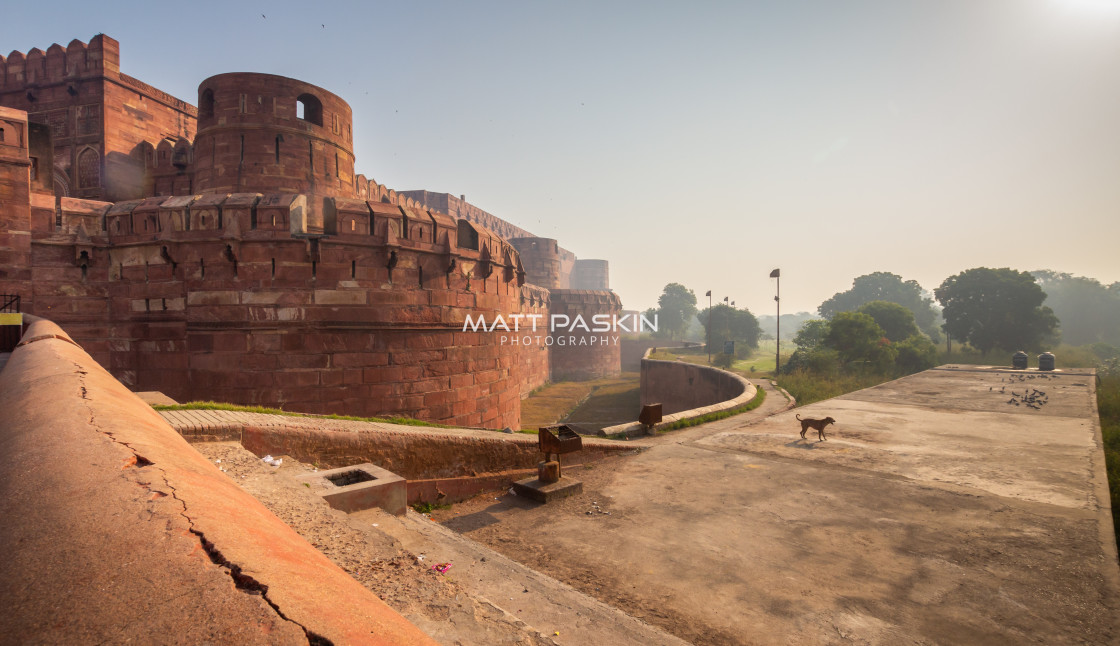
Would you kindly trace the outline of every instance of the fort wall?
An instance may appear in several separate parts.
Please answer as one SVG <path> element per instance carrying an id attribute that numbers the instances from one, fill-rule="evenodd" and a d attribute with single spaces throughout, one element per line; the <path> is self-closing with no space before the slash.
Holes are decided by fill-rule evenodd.
<path id="1" fill-rule="evenodd" d="M 609 264 L 607 260 L 591 259 L 575 259 L 571 274 L 571 288 L 583 290 L 609 290 Z"/>
<path id="2" fill-rule="evenodd" d="M 36 48 L 25 54 L 15 51 L 0 59 L 0 105 L 27 111 L 31 121 L 48 125 L 53 139 L 53 158 L 39 160 L 40 172 L 51 178 L 56 195 L 115 201 L 138 198 L 144 194 L 145 168 L 155 161 L 147 158 L 155 143 L 165 140 L 194 139 L 196 111 L 193 106 L 120 72 L 120 47 L 117 41 L 105 35 L 97 35 L 87 44 L 75 39 L 66 48 L 54 43 L 45 53 Z"/>
<path id="3" fill-rule="evenodd" d="M 588 329 L 554 330 L 555 341 L 552 347 L 552 378 L 557 381 L 571 380 L 575 381 L 617 376 L 621 373 L 621 339 L 619 333 L 613 330 L 602 332 L 595 331 L 597 316 L 608 322 L 622 311 L 621 301 L 617 295 L 611 292 L 599 292 L 576 290 L 551 290 L 551 314 L 566 316 L 574 327 L 577 320 L 585 322 Z"/>
<path id="4" fill-rule="evenodd" d="M 512 239 L 522 237 L 534 237 L 531 233 L 483 210 L 476 206 L 466 201 L 465 196 L 456 197 L 447 193 L 440 193 L 423 190 L 400 191 L 400 196 L 413 200 L 420 206 L 445 213 L 453 217 L 476 223 L 490 230 L 507 239 Z"/>
<path id="5" fill-rule="evenodd" d="M 563 272 L 561 257 L 561 250 L 556 240 L 549 238 L 527 237 L 509 240 L 521 256 L 528 282 L 550 289 L 565 289 L 569 288 L 568 275 Z"/>
<path id="6" fill-rule="evenodd" d="M 501 347 L 498 332 L 462 331 L 465 317 L 548 312 L 547 292 L 524 283 L 516 268 L 516 252 L 496 235 L 469 224 L 462 228 L 443 215 L 333 197 L 327 237 L 306 237 L 305 196 L 289 194 L 233 194 L 220 201 L 216 196 L 156 198 L 114 204 L 67 201 L 61 231 L 36 231 L 32 262 L 34 311 L 47 312 L 90 347 L 93 355 L 130 387 L 161 390 L 176 399 L 209 399 L 283 407 L 304 412 L 408 416 L 466 426 L 518 426 L 520 396 L 548 380 L 550 362 L 546 351 Z M 78 243 L 82 231 L 95 231 L 84 246 Z"/>
<path id="7" fill-rule="evenodd" d="M 31 279 L 31 182 L 27 116 L 23 111 L 0 107 L 0 294 L 21 294 Z"/>
<path id="8" fill-rule="evenodd" d="M 618 348 L 507 344 L 504 331 L 463 331 L 466 316 L 536 315 L 547 321 L 556 301 L 564 312 L 591 314 L 618 311 L 617 296 L 575 298 L 552 291 L 567 287 L 576 258 L 553 241 L 547 254 L 531 253 L 535 284 L 510 236 L 528 233 L 459 199 L 445 195 L 441 205 L 455 217 L 355 173 L 350 110 L 345 101 L 321 88 L 286 77 L 247 73 L 219 74 L 199 84 L 199 109 L 120 72 L 119 43 L 101 34 L 90 41 L 0 57 L 0 104 L 27 108 L 0 112 L 7 141 L 0 145 L 0 290 L 22 296 L 23 311 L 52 317 L 122 382 L 135 389 L 160 390 L 177 399 L 210 399 L 285 407 L 303 412 L 409 416 L 464 426 L 519 427 L 520 398 L 553 379 L 591 378 L 617 372 Z"/>

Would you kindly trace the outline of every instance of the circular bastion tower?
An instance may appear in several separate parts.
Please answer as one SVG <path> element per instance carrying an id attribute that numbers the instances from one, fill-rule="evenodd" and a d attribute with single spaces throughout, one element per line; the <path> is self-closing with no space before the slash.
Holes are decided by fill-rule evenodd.
<path id="1" fill-rule="evenodd" d="M 198 127 L 195 142 L 195 187 L 201 193 L 301 193 L 309 196 L 309 204 L 320 202 L 313 197 L 354 197 L 354 163 L 351 108 L 344 100 L 322 88 L 287 77 L 256 73 L 227 73 L 210 77 L 200 84 L 198 92 Z"/>

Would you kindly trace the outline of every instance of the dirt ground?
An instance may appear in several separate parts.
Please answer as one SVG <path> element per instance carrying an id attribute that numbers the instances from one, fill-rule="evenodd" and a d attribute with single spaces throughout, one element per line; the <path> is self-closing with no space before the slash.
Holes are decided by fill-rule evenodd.
<path id="1" fill-rule="evenodd" d="M 641 522 L 630 512 L 620 510 L 607 490 L 617 476 L 617 471 L 635 456 L 614 456 L 596 463 L 567 469 L 564 476 L 580 480 L 585 488 L 582 494 L 550 503 L 545 507 L 506 491 L 481 495 L 447 509 L 434 510 L 430 515 L 434 520 L 521 563 L 531 564 L 534 568 L 638 619 L 655 625 L 683 639 L 697 643 L 720 643 L 719 636 L 694 620 L 675 611 L 668 595 L 650 595 L 623 562 L 605 571 L 598 562 L 575 559 L 547 532 L 539 529 L 545 515 L 578 519 L 587 533 L 600 535 L 600 540 L 611 540 L 612 521 Z M 723 643 L 741 643 L 732 640 Z"/>
<path id="2" fill-rule="evenodd" d="M 373 517 L 362 515 L 361 519 L 330 508 L 324 501 L 295 480 L 294 476 L 313 471 L 312 467 L 284 457 L 281 467 L 269 466 L 235 442 L 199 443 L 193 446 L 335 563 L 420 628 L 444 644 L 551 645 L 556 643 L 503 610 L 473 596 L 454 577 L 437 573 L 430 568 L 439 561 L 438 555 L 415 554 L 403 548 L 400 542 L 373 525 L 393 522 L 393 517 L 378 511 Z"/>
<path id="3" fill-rule="evenodd" d="M 1116 643 L 1120 575 L 1115 552 L 1087 378 L 1070 375 L 1047 384 L 1051 402 L 1043 411 L 1012 407 L 997 395 L 1003 374 L 969 371 L 930 372 L 797 410 L 803 416 L 838 418 L 826 441 L 800 440 L 793 411 L 770 416 L 732 418 L 646 441 L 647 451 L 565 471 L 584 483 L 584 494 L 542 507 L 507 495 L 478 498 L 434 514 L 435 520 L 685 640 L 700 644 L 899 644 Z"/>

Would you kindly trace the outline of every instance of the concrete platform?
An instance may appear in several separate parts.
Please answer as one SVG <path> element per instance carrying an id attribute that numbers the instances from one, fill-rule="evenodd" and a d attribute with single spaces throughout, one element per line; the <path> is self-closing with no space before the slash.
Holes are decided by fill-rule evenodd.
<path id="1" fill-rule="evenodd" d="M 178 404 L 178 402 L 159 391 L 143 391 L 135 393 L 143 402 L 149 405 L 153 405 L 170 406 Z"/>
<path id="2" fill-rule="evenodd" d="M 325 500 L 331 507 L 349 513 L 376 508 L 380 508 L 391 514 L 401 516 L 407 512 L 407 488 L 405 479 L 371 463 L 364 463 L 358 465 L 327 470 L 302 475 L 295 478 Z"/>
<path id="3" fill-rule="evenodd" d="M 582 482 L 568 478 L 562 478 L 558 481 L 553 483 L 545 483 L 534 477 L 513 483 L 513 489 L 519 496 L 523 496 L 540 503 L 546 503 L 550 501 L 582 493 L 583 489 Z"/>
<path id="4" fill-rule="evenodd" d="M 546 553 L 554 556 L 548 570 L 559 578 L 593 576 L 598 593 L 645 612 L 648 620 L 696 643 L 794 644 L 999 644 L 1118 643 L 1120 639 L 1120 578 L 1092 373 L 1068 371 L 1046 379 L 1020 380 L 1019 371 L 947 366 L 795 410 L 803 417 L 835 417 L 827 441 L 801 440 L 794 410 L 759 419 L 732 418 L 641 442 L 652 448 L 622 461 L 585 495 L 548 507 L 503 510 L 491 504 L 485 510 L 495 522 L 466 533 L 527 562 Z M 1046 392 L 1049 403 L 1037 410 L 1007 403 L 1011 386 L 1020 394 L 1026 384 Z M 605 501 L 611 514 L 585 514 L 586 499 Z"/>

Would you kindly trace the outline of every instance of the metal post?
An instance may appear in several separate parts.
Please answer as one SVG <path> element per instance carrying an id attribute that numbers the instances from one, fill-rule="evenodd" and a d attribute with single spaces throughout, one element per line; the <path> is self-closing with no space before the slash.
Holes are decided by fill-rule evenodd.
<path id="1" fill-rule="evenodd" d="M 776 365 L 774 375 L 776 378 L 780 369 L 780 269 L 774 269 L 769 276 L 777 279 L 777 290 L 775 298 L 777 310 L 776 329 Z"/>
<path id="2" fill-rule="evenodd" d="M 712 319 L 713 315 L 712 304 L 712 294 L 711 290 L 708 290 L 707 295 L 709 298 L 709 321 L 706 327 L 707 329 L 707 336 L 708 362 L 711 366 L 711 347 L 710 343 L 711 339 L 711 330 L 713 323 Z"/>

